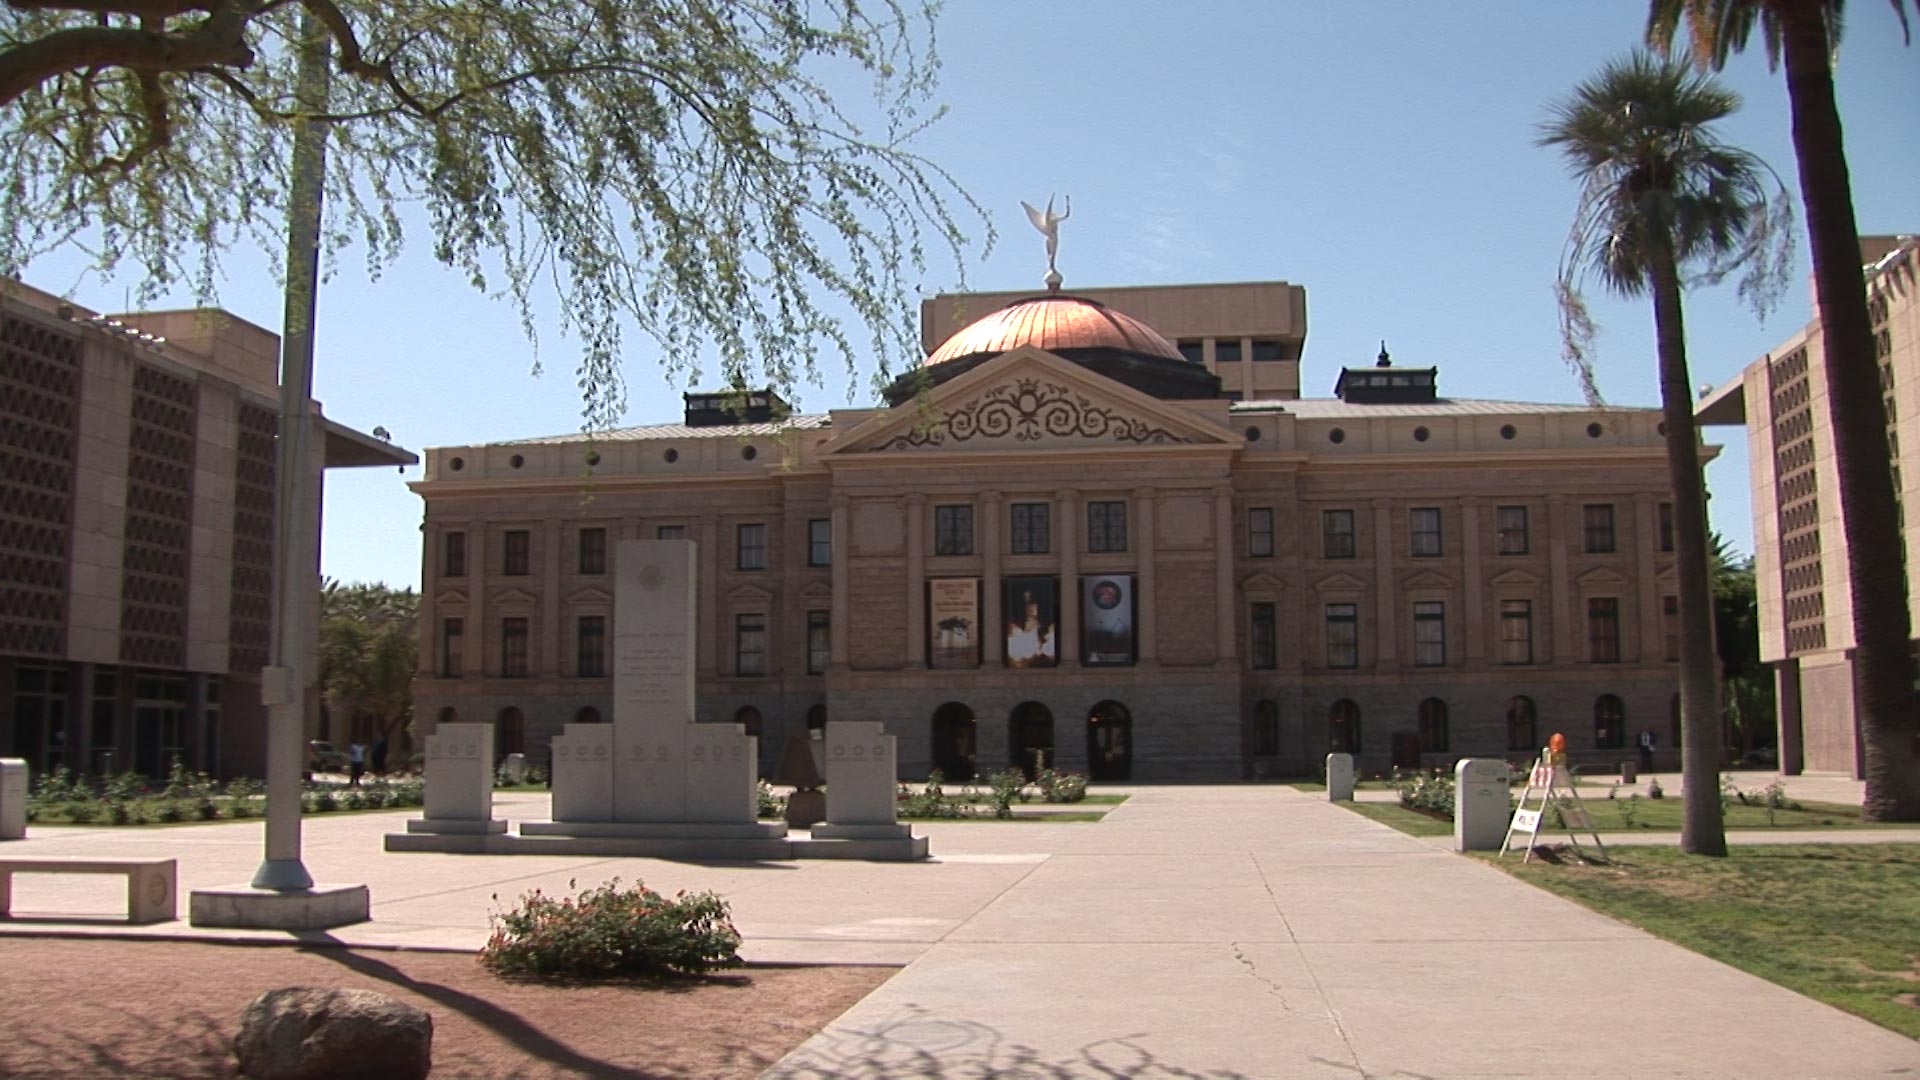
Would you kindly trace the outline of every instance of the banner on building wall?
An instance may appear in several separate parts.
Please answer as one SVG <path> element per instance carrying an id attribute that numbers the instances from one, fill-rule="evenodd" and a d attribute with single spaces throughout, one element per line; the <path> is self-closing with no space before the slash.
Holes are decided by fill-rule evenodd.
<path id="1" fill-rule="evenodd" d="M 1016 577 L 1005 581 L 1005 664 L 1011 668 L 1056 667 L 1058 662 L 1058 591 L 1055 579 L 1048 577 Z"/>
<path id="2" fill-rule="evenodd" d="M 1135 621 L 1133 575 L 1100 575 L 1081 578 L 1083 662 L 1091 666 L 1129 666 L 1135 663 Z"/>
<path id="3" fill-rule="evenodd" d="M 935 579 L 928 582 L 929 665 L 934 668 L 970 668 L 978 666 L 980 657 L 979 584 L 976 579 Z"/>

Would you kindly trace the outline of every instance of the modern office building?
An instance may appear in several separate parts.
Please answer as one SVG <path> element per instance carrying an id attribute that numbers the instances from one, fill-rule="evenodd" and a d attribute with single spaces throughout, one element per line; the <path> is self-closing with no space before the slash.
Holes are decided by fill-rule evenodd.
<path id="1" fill-rule="evenodd" d="M 902 776 L 982 774 L 1047 753 L 1048 761 L 1101 778 L 1224 778 L 1309 773 L 1331 748 L 1356 752 L 1364 769 L 1447 764 L 1467 753 L 1526 758 L 1555 730 L 1567 733 L 1578 756 L 1615 761 L 1650 727 L 1670 753 L 1676 697 L 1677 624 L 1662 440 L 1655 410 L 1456 399 L 1439 393 L 1439 369 L 1378 360 L 1320 373 L 1333 397 L 1301 398 L 1306 290 L 1281 282 L 935 297 L 922 308 L 928 358 L 873 407 L 793 414 L 775 394 L 688 394 L 679 419 L 604 433 L 430 449 L 418 492 L 426 502 L 418 718 L 494 721 L 498 751 L 540 755 L 563 724 L 611 716 L 612 566 L 620 539 L 678 537 L 698 542 L 698 719 L 748 725 L 770 769 L 783 740 L 836 719 L 884 721 L 899 738 Z"/>
<path id="2" fill-rule="evenodd" d="M 1791 774 L 1804 770 L 1863 775 L 1863 750 L 1854 704 L 1849 550 L 1844 539 L 1845 519 L 1839 499 L 1819 319 L 1813 321 L 1698 403 L 1697 414 L 1704 424 L 1744 425 L 1748 444 L 1757 586 L 1760 605 L 1761 658 L 1774 670 L 1781 768 Z M 1867 236 L 1860 239 L 1876 350 L 1885 400 L 1887 434 L 1909 553 L 1920 525 L 1920 376 L 1920 240 L 1913 236 Z M 1920 627 L 1920 607 L 1909 588 L 1910 613 Z M 1878 557 L 1903 558 L 1904 553 L 1879 553 Z"/>
<path id="3" fill-rule="evenodd" d="M 34 776 L 60 766 L 97 774 L 129 771 L 163 776 L 173 760 L 214 774 L 264 776 L 264 712 L 258 673 L 268 657 L 273 603 L 278 337 L 220 310 L 195 310 L 102 316 L 17 282 L 0 280 L 0 753 L 26 759 Z M 415 456 L 326 419 L 320 449 L 326 467 L 407 464 Z"/>

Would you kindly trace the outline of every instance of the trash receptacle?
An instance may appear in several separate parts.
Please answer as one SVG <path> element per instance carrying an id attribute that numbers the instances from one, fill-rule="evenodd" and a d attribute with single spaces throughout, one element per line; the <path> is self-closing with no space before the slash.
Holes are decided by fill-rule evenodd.
<path id="1" fill-rule="evenodd" d="M 1622 784 L 1633 784 L 1637 782 L 1638 772 L 1638 762 L 1627 761 L 1620 764 L 1619 769 Z"/>

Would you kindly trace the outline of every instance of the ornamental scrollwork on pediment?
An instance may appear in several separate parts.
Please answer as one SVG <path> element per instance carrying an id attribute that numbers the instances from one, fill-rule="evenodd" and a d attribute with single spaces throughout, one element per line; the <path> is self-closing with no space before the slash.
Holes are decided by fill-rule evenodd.
<path id="1" fill-rule="evenodd" d="M 873 449 L 880 450 L 933 448 L 980 439 L 1012 439 L 1019 442 L 1036 442 L 1043 438 L 1078 438 L 1140 444 L 1188 443 L 1191 439 L 1096 403 L 1068 387 L 1036 378 L 1026 378 L 993 388 L 977 398 L 893 438 Z"/>

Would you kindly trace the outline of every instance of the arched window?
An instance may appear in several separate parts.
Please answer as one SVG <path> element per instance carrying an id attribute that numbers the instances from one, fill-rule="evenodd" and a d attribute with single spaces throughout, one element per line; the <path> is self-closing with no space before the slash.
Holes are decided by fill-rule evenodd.
<path id="1" fill-rule="evenodd" d="M 823 704 L 815 704 L 809 708 L 806 717 L 806 724 L 811 740 L 823 740 L 827 719 L 827 707 Z"/>
<path id="2" fill-rule="evenodd" d="M 1340 699 L 1331 706 L 1329 714 L 1329 752 L 1357 754 L 1362 746 L 1361 717 L 1359 706 L 1349 699 Z"/>
<path id="3" fill-rule="evenodd" d="M 762 723 L 762 713 L 754 706 L 744 706 L 735 713 L 734 722 L 745 727 L 745 734 L 756 738 L 761 735 Z"/>
<path id="4" fill-rule="evenodd" d="M 1525 696 L 1516 696 L 1510 699 L 1506 712 L 1507 746 L 1508 750 L 1535 751 L 1540 747 L 1536 727 L 1536 711 L 1533 701 Z"/>
<path id="5" fill-rule="evenodd" d="M 525 721 L 522 712 L 516 707 L 508 706 L 499 712 L 495 727 L 495 761 L 499 761 L 512 754 L 525 752 Z"/>
<path id="6" fill-rule="evenodd" d="M 948 702 L 935 709 L 931 724 L 931 764 L 947 781 L 959 782 L 973 779 L 976 769 L 976 721 L 972 710 L 962 703 Z"/>
<path id="7" fill-rule="evenodd" d="M 1257 756 L 1276 756 L 1280 753 L 1279 720 L 1279 711 L 1277 705 L 1269 700 L 1261 700 L 1256 707 L 1253 726 L 1253 753 Z"/>
<path id="8" fill-rule="evenodd" d="M 1617 749 L 1624 746 L 1624 728 L 1625 724 L 1624 705 L 1620 698 L 1612 694 L 1605 694 L 1596 699 L 1594 707 L 1594 744 L 1597 749 Z"/>
<path id="9" fill-rule="evenodd" d="M 584 724 L 602 722 L 602 716 L 596 708 L 589 706 L 579 708 L 572 722 Z"/>
<path id="10" fill-rule="evenodd" d="M 437 721 L 438 724 L 449 724 L 458 722 L 458 713 L 456 708 L 452 706 L 446 706 L 439 710 Z"/>
<path id="11" fill-rule="evenodd" d="M 1437 698 L 1427 698 L 1420 703 L 1417 710 L 1418 724 L 1422 753 L 1446 753 L 1449 748 L 1449 714 L 1445 702 Z"/>

